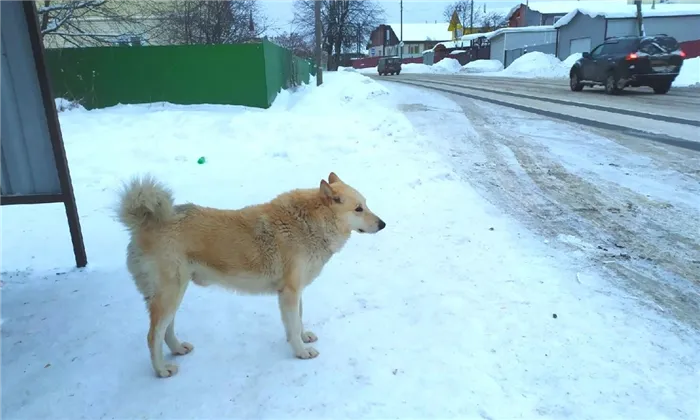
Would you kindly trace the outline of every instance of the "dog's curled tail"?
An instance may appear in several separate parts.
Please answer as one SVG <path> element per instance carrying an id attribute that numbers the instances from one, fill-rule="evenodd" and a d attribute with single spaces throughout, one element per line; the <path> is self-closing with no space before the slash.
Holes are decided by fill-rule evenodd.
<path id="1" fill-rule="evenodd" d="M 120 194 L 120 198 L 117 211 L 119 221 L 131 231 L 136 231 L 145 228 L 150 229 L 159 227 L 173 219 L 175 215 L 173 194 L 170 189 L 150 175 L 146 175 L 141 178 L 137 177 L 132 178 L 129 182 L 124 184 Z"/>

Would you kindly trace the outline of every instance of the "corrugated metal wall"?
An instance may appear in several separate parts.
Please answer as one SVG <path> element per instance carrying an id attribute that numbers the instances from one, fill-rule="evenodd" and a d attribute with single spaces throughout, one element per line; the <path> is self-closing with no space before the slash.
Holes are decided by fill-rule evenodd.
<path id="1" fill-rule="evenodd" d="M 556 30 L 550 30 L 548 31 L 537 31 L 515 32 L 507 32 L 505 35 L 505 50 L 509 50 L 548 44 L 556 44 Z"/>
<path id="2" fill-rule="evenodd" d="M 2 177 L 1 181 L 2 195 L 60 194 L 61 189 L 50 139 L 33 56 L 21 1 L 0 1 L 0 25 L 2 48 L 0 83 L 1 97 L 0 109 L 1 119 L 0 124 Z"/>
<path id="3" fill-rule="evenodd" d="M 700 40 L 700 16 L 670 16 L 668 17 L 647 17 L 643 19 L 646 34 L 650 35 L 661 34 L 666 34 L 674 37 L 680 42 Z M 608 19 L 608 37 L 619 36 L 637 35 L 637 27 L 635 18 L 627 18 L 623 19 Z"/>
<path id="4" fill-rule="evenodd" d="M 505 35 L 500 35 L 495 37 L 490 40 L 490 59 L 499 61 L 505 65 Z"/>
<path id="5" fill-rule="evenodd" d="M 567 24 L 558 29 L 559 36 L 557 56 L 560 60 L 564 60 L 571 55 L 571 46 L 572 40 L 580 40 L 584 38 L 590 38 L 591 49 L 600 44 L 604 41 L 606 21 L 603 17 L 592 18 L 587 15 L 579 13 Z"/>

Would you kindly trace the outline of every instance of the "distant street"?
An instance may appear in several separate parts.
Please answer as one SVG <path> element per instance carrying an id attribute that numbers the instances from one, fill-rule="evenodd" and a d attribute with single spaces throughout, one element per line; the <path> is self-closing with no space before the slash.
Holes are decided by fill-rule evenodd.
<path id="1" fill-rule="evenodd" d="M 656 95 L 648 88 L 627 88 L 618 96 L 605 95 L 602 88 L 586 88 L 581 92 L 573 92 L 569 89 L 567 80 L 557 79 L 530 79 L 457 75 L 423 74 L 404 74 L 397 76 L 370 76 L 375 79 L 402 83 L 489 102 L 539 114 L 549 117 L 599 128 L 609 129 L 692 150 L 700 151 L 700 139 L 698 135 L 700 128 L 700 88 L 673 88 L 667 95 Z"/>

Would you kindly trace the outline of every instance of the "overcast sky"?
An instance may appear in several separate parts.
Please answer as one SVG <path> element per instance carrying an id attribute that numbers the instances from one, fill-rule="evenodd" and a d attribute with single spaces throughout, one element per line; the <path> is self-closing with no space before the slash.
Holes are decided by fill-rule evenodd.
<path id="1" fill-rule="evenodd" d="M 435 0 L 431 1 L 419 0 L 403 0 L 403 18 L 405 23 L 423 23 L 427 22 L 432 23 L 444 21 L 443 14 L 446 5 L 453 3 L 452 1 Z M 293 17 L 293 11 L 292 0 L 260 0 L 268 16 L 280 31 L 289 32 L 292 28 L 291 21 Z M 383 6 L 387 23 L 399 22 L 400 18 L 400 0 L 382 0 L 378 2 Z M 501 0 L 497 0 L 481 1 L 475 0 L 475 6 L 483 8 L 485 3 L 488 10 L 499 10 L 505 13 L 521 1 Z"/>

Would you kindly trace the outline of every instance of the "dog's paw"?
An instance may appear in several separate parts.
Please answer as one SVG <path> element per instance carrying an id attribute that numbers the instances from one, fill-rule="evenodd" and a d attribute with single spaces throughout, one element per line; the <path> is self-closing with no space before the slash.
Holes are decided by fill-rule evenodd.
<path id="1" fill-rule="evenodd" d="M 157 373 L 159 377 L 163 378 L 167 378 L 176 375 L 178 372 L 178 365 L 166 364 L 163 368 L 159 369 L 158 369 Z"/>
<path id="2" fill-rule="evenodd" d="M 299 351 L 296 352 L 296 357 L 302 359 L 311 359 L 316 357 L 320 354 L 319 353 L 315 348 L 311 347 L 306 347 L 308 348 L 303 348 Z"/>
<path id="3" fill-rule="evenodd" d="M 318 339 L 316 335 L 312 332 L 310 331 L 306 331 L 301 333 L 301 338 L 304 343 L 309 343 L 316 342 Z"/>
<path id="4" fill-rule="evenodd" d="M 194 346 L 190 343 L 186 342 L 182 342 L 178 348 L 171 352 L 175 355 L 185 355 L 191 352 L 194 348 Z"/>

